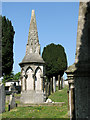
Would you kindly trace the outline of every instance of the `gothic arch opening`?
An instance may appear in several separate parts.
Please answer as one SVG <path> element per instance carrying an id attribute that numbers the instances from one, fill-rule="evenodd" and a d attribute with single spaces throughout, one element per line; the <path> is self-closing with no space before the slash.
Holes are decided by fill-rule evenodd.
<path id="1" fill-rule="evenodd" d="M 41 84 L 43 83 L 41 83 L 42 81 L 41 77 L 42 73 L 41 68 L 39 67 L 37 67 L 35 71 L 35 90 L 38 91 L 36 90 L 41 90 L 42 88 Z"/>
<path id="2" fill-rule="evenodd" d="M 30 66 L 26 71 L 26 89 L 29 90 L 33 90 L 34 84 L 33 75 L 34 73 L 32 68 Z"/>

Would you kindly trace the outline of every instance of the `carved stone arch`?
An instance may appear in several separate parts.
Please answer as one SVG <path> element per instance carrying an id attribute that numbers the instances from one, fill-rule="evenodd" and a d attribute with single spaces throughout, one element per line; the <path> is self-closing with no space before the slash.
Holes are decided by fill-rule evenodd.
<path id="1" fill-rule="evenodd" d="M 35 82 L 34 80 L 35 84 L 35 88 L 36 92 L 37 90 L 41 90 L 42 88 L 42 77 L 41 79 L 42 72 L 41 68 L 38 66 L 35 71 Z"/>
<path id="2" fill-rule="evenodd" d="M 40 69 L 40 70 L 42 74 L 42 71 L 40 67 L 38 66 L 35 70 L 35 74 L 36 76 L 36 72 Z"/>
<path id="3" fill-rule="evenodd" d="M 25 75 L 30 68 L 33 72 L 33 68 L 30 66 L 26 68 Z"/>
<path id="4" fill-rule="evenodd" d="M 26 70 L 25 72 L 26 76 L 26 89 L 29 90 L 34 90 L 34 77 L 33 79 L 34 72 L 31 66 L 29 66 Z"/>

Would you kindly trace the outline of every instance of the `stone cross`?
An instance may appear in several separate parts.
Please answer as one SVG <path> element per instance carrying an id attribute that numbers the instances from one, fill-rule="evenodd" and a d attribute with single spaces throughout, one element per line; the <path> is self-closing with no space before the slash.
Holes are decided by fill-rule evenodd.
<path id="1" fill-rule="evenodd" d="M 14 84 L 11 84 L 10 87 L 11 92 L 12 92 L 10 96 L 9 105 L 9 110 L 14 108 L 15 106 L 16 108 L 15 97 L 14 98 L 15 89 Z"/>

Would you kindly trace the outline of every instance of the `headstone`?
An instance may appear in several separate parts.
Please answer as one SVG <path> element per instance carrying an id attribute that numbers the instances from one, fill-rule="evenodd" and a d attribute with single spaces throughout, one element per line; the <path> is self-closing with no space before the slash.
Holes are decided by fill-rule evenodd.
<path id="1" fill-rule="evenodd" d="M 10 99 L 9 106 L 10 104 L 10 109 L 14 109 L 12 108 L 16 107 L 15 99 L 14 94 L 12 94 L 10 95 Z"/>
<path id="2" fill-rule="evenodd" d="M 52 94 L 51 93 L 51 89 L 50 82 L 48 82 L 48 95 Z"/>
<path id="3" fill-rule="evenodd" d="M 48 96 L 48 82 L 45 82 L 45 92 L 47 98 Z"/>
<path id="4" fill-rule="evenodd" d="M 6 99 L 5 94 L 5 88 L 3 84 L 1 82 L 0 85 L 0 113 L 5 112 L 5 97 Z"/>
<path id="5" fill-rule="evenodd" d="M 58 75 L 58 90 L 60 90 L 60 75 Z"/>
<path id="6" fill-rule="evenodd" d="M 9 103 L 10 109 L 14 109 L 12 108 L 16 107 L 15 99 L 14 95 L 15 89 L 14 84 L 11 84 L 9 90 L 11 90 L 11 93 Z"/>
<path id="7" fill-rule="evenodd" d="M 51 77 L 50 79 L 50 83 L 51 89 L 51 93 L 53 93 L 53 81 Z"/>
<path id="8" fill-rule="evenodd" d="M 54 76 L 53 79 L 53 92 L 56 92 L 56 81 Z"/>
<path id="9" fill-rule="evenodd" d="M 63 77 L 61 77 L 61 89 L 63 89 Z"/>

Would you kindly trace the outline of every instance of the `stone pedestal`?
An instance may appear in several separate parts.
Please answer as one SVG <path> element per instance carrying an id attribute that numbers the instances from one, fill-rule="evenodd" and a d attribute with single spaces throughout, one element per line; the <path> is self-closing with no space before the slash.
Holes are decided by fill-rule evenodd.
<path id="1" fill-rule="evenodd" d="M 34 103 L 32 104 L 36 103 L 34 104 L 38 103 L 37 104 L 45 102 L 46 98 L 46 97 L 43 92 L 44 91 L 23 91 L 20 99 L 21 103 L 29 104 L 30 103 Z"/>

